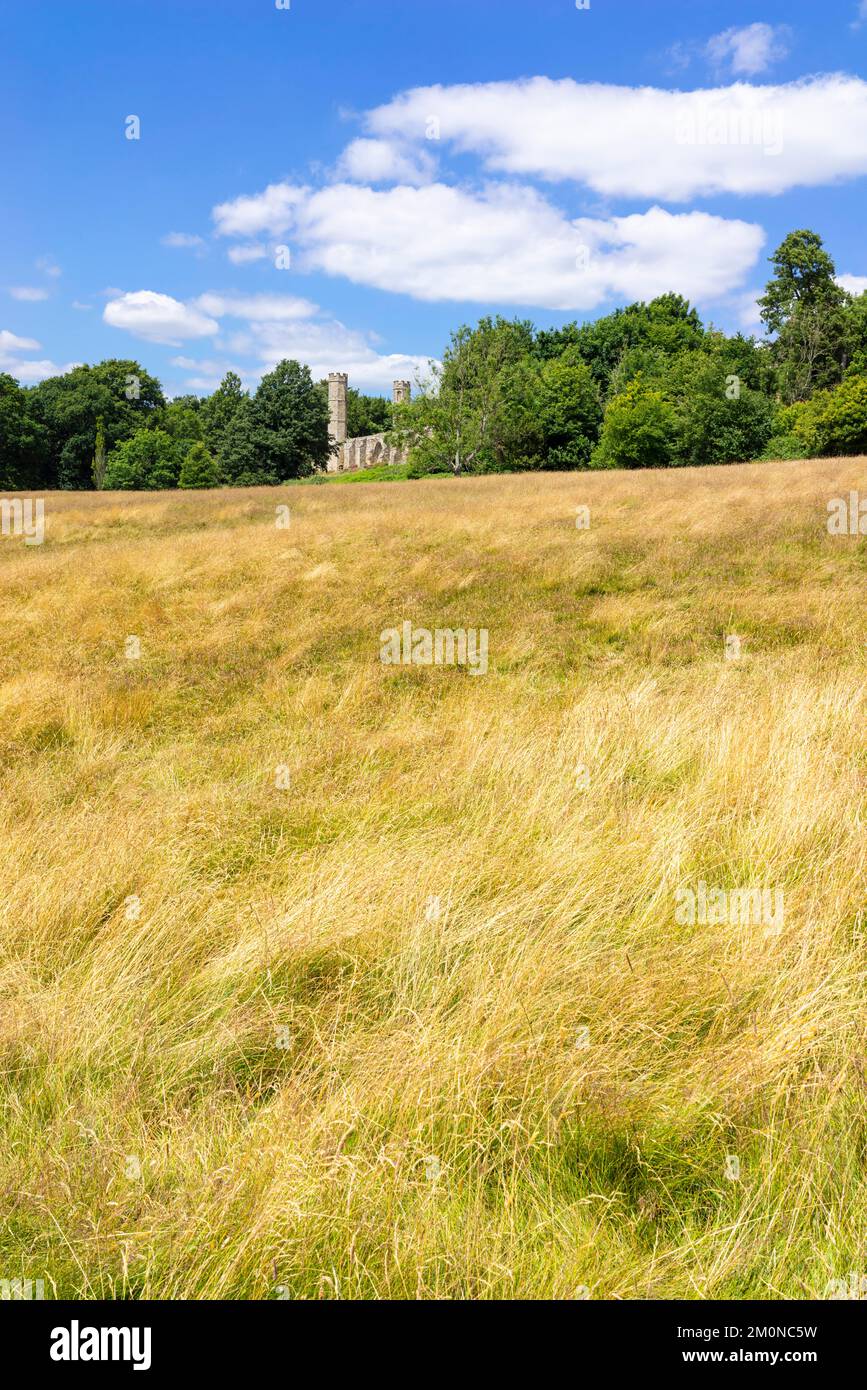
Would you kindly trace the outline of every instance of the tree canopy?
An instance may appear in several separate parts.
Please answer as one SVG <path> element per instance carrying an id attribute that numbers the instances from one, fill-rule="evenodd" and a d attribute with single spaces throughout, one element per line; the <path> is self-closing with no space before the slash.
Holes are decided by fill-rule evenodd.
<path id="1" fill-rule="evenodd" d="M 79 489 L 92 486 L 91 470 L 98 422 L 102 418 L 106 448 L 110 451 L 147 423 L 165 403 L 160 383 L 135 361 L 110 359 L 93 366 L 80 366 L 61 376 L 49 378 L 28 390 L 28 415 L 43 429 L 43 486 Z"/>

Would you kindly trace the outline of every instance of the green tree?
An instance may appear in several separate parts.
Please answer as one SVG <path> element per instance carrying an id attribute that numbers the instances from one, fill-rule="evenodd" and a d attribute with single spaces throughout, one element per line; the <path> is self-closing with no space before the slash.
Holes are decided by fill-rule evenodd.
<path id="1" fill-rule="evenodd" d="M 852 354 L 851 322 L 847 311 L 852 299 L 836 282 L 835 265 L 817 233 L 803 229 L 789 233 L 771 258 L 775 272 L 759 302 L 762 318 L 769 334 L 774 335 L 771 351 L 777 374 L 777 389 L 783 401 L 789 403 L 807 399 L 814 392 L 834 385 L 842 379 Z"/>
<path id="2" fill-rule="evenodd" d="M 391 402 L 380 396 L 365 395 L 350 387 L 347 393 L 347 437 L 352 438 L 391 431 L 393 423 L 393 407 Z M 325 388 L 327 402 L 327 384 Z"/>
<path id="3" fill-rule="evenodd" d="M 842 306 L 846 295 L 836 283 L 834 262 L 823 246 L 822 238 L 816 233 L 802 228 L 788 234 L 770 259 L 774 269 L 774 275 L 767 285 L 765 294 L 759 301 L 762 319 L 769 333 L 780 334 L 798 306 Z"/>
<path id="4" fill-rule="evenodd" d="M 172 406 L 183 408 L 192 412 L 197 415 L 201 415 L 203 408 L 206 399 L 194 394 L 187 394 L 173 397 L 169 404 Z"/>
<path id="5" fill-rule="evenodd" d="M 411 404 L 398 407 L 395 412 L 397 435 L 410 450 L 413 469 L 420 472 L 452 470 L 455 474 L 501 470 L 522 463 L 537 467 L 540 436 L 538 425 L 539 372 L 532 358 L 533 332 L 531 323 L 486 317 L 473 329 L 465 325 L 453 333 L 440 366 L 432 364 L 431 377 Z"/>
<path id="6" fill-rule="evenodd" d="M 155 411 L 165 404 L 160 383 L 133 360 L 110 359 L 93 366 L 80 366 L 62 376 L 47 379 L 28 390 L 30 414 L 44 429 L 47 464 L 47 483 L 52 487 L 84 489 L 92 486 L 91 466 L 98 419 L 103 418 L 106 448 L 109 452 L 147 423 Z"/>
<path id="7" fill-rule="evenodd" d="M 490 429 L 490 447 L 482 452 L 475 471 L 502 471 L 511 469 L 540 468 L 547 465 L 548 442 L 545 437 L 542 374 L 537 361 L 527 354 L 505 363 L 499 375 L 498 392 Z M 552 466 L 569 466 L 561 462 Z"/>
<path id="8" fill-rule="evenodd" d="M 663 384 L 671 372 L 672 360 L 657 348 L 646 345 L 637 345 L 625 349 L 611 375 L 608 386 L 608 399 L 623 394 L 631 382 L 640 376 L 646 384 L 653 383 Z"/>
<path id="9" fill-rule="evenodd" d="M 200 411 L 190 406 L 187 400 L 174 399 L 158 414 L 158 418 L 153 422 L 154 426 L 162 429 L 174 439 L 184 455 L 194 443 L 204 440 L 204 426 Z"/>
<path id="10" fill-rule="evenodd" d="M 847 361 L 846 371 L 855 374 L 867 373 L 867 291 L 857 296 L 850 296 L 844 310 L 846 337 Z"/>
<path id="11" fill-rule="evenodd" d="M 219 456 L 227 429 L 237 412 L 242 408 L 243 402 L 249 399 L 243 389 L 240 377 L 235 372 L 228 372 L 217 390 L 201 403 L 200 414 L 204 440 L 212 454 Z"/>
<path id="12" fill-rule="evenodd" d="M 277 484 L 279 480 L 269 469 L 267 458 L 267 442 L 264 431 L 258 423 L 252 400 L 244 396 L 223 433 L 218 460 L 219 472 L 227 482 L 241 487 Z"/>
<path id="13" fill-rule="evenodd" d="M 571 469 L 587 467 L 599 436 L 603 412 L 596 383 L 588 366 L 582 360 L 576 347 L 568 348 L 560 357 L 543 362 L 540 374 L 539 415 L 545 467 Z"/>
<path id="14" fill-rule="evenodd" d="M 282 360 L 274 370 L 263 377 L 253 399 L 253 417 L 263 448 L 263 470 L 277 482 L 308 475 L 318 469 L 324 469 L 332 453 L 328 430 L 329 419 L 327 402 L 311 377 L 310 369 L 294 360 Z"/>
<path id="15" fill-rule="evenodd" d="M 664 467 L 671 464 L 677 458 L 678 438 L 678 420 L 676 408 L 663 392 L 645 383 L 639 375 L 628 385 L 623 393 L 612 398 L 606 407 L 599 444 L 591 460 L 593 466 L 627 468 Z"/>
<path id="16" fill-rule="evenodd" d="M 180 470 L 178 484 L 181 489 L 206 489 L 219 487 L 220 475 L 215 461 L 209 453 L 205 444 L 200 441 L 192 444 L 183 461 Z"/>
<path id="17" fill-rule="evenodd" d="M 96 490 L 101 490 L 104 485 L 106 470 L 106 453 L 105 436 L 103 416 L 97 418 L 97 426 L 95 448 L 91 470 L 92 480 Z"/>
<path id="18" fill-rule="evenodd" d="M 221 440 L 219 455 L 220 472 L 226 480 L 238 486 L 274 485 L 291 478 L 305 476 L 325 466 L 330 456 L 327 397 L 312 379 L 309 369 L 295 361 L 283 361 L 270 373 L 264 376 L 254 397 L 236 397 Z"/>
<path id="19" fill-rule="evenodd" d="M 845 304 L 820 301 L 815 303 L 799 302 L 781 329 L 773 347 L 777 367 L 779 394 L 785 402 L 805 400 L 815 391 L 836 385 L 845 373 L 849 357 L 846 309 Z"/>
<path id="20" fill-rule="evenodd" d="M 725 373 L 725 368 L 712 358 L 699 358 L 690 364 L 691 369 L 678 403 L 678 436 L 677 449 L 679 462 L 691 465 L 710 465 L 751 460 L 760 457 L 773 432 L 774 416 L 773 404 L 768 397 L 744 384 L 737 374 Z"/>
<path id="21" fill-rule="evenodd" d="M 670 293 L 658 297 L 649 303 L 635 303 L 582 326 L 573 323 L 558 330 L 543 330 L 536 335 L 535 351 L 544 360 L 560 356 L 567 348 L 574 347 L 588 366 L 604 397 L 621 392 L 627 383 L 623 378 L 615 384 L 613 379 L 624 356 L 632 349 L 642 349 L 651 360 L 698 348 L 703 342 L 704 330 L 698 312 L 680 295 Z"/>
<path id="22" fill-rule="evenodd" d="M 867 453 L 867 376 L 852 375 L 831 391 L 817 394 L 812 418 L 806 432 L 818 455 L 859 455 Z"/>
<path id="23" fill-rule="evenodd" d="M 105 479 L 105 488 L 115 490 L 161 490 L 177 487 L 180 468 L 180 460 L 177 442 L 164 430 L 143 428 L 120 444 L 108 457 Z"/>
<path id="24" fill-rule="evenodd" d="M 22 389 L 10 374 L 0 373 L 0 488 L 7 490 L 21 490 L 51 486 L 52 480 L 48 457 L 48 442 L 44 428 L 31 415 L 29 407 L 29 393 Z"/>
<path id="25" fill-rule="evenodd" d="M 796 456 L 805 457 L 815 456 L 819 453 L 818 432 L 818 418 L 822 410 L 827 392 L 819 391 L 807 400 L 779 406 L 776 412 L 774 434 L 769 442 L 768 449 L 776 440 L 778 445 L 783 441 L 795 441 L 794 450 Z"/>

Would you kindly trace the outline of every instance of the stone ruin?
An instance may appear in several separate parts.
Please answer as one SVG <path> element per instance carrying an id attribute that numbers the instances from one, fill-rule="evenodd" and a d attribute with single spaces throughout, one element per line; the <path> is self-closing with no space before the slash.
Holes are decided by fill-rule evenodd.
<path id="1" fill-rule="evenodd" d="M 336 442 L 336 447 L 327 465 L 327 472 L 348 472 L 383 464 L 396 465 L 406 462 L 407 452 L 387 443 L 385 433 L 346 439 L 348 374 L 333 372 L 328 375 L 329 433 Z M 411 382 L 403 380 L 393 382 L 393 404 L 407 403 L 411 398 Z"/>

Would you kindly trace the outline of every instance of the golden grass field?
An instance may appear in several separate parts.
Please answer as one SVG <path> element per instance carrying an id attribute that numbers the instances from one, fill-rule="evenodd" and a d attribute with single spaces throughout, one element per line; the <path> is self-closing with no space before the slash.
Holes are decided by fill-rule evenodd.
<path id="1" fill-rule="evenodd" d="M 47 1297 L 500 1299 L 823 1298 L 831 1280 L 865 1274 L 867 851 L 867 540 L 827 535 L 827 500 L 867 486 L 867 460 L 843 459 L 648 473 L 555 474 L 183 494 L 48 494 L 45 545 L 0 538 L 0 1043 L 4 1065 L 0 1161 L 0 1278 L 44 1278 Z M 418 626 L 489 629 L 489 672 L 381 665 L 379 632 L 408 619 Z M 675 891 L 700 880 L 727 888 L 759 884 L 785 891 L 785 927 L 678 924 Z M 743 639 L 741 660 L 724 659 L 728 634 Z M 290 529 L 275 526 L 277 504 L 291 505 Z M 590 530 L 574 526 L 580 504 L 591 506 Z M 126 658 L 127 637 L 140 637 L 141 659 Z"/>

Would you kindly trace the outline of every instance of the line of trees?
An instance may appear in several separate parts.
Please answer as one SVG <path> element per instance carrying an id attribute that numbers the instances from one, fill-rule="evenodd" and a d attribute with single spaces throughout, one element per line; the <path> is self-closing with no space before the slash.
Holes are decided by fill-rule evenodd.
<path id="1" fill-rule="evenodd" d="M 668 466 L 867 452 L 867 293 L 855 297 L 838 286 L 834 264 L 816 232 L 792 231 L 772 257 L 773 274 L 759 306 L 767 337 L 729 336 L 702 322 L 695 308 L 674 292 L 620 309 L 591 323 L 537 331 L 529 321 L 489 318 L 454 332 L 441 362 L 410 403 L 394 407 L 382 398 L 349 391 L 347 425 L 349 437 L 386 431 L 410 453 L 410 475 L 537 469 Z M 9 374 L 0 374 L 0 489 L 121 489 L 272 485 L 324 470 L 334 446 L 328 434 L 327 386 L 296 361 L 282 361 L 250 395 L 233 372 L 210 397 L 185 396 L 167 402 L 159 381 L 133 360 L 108 360 L 23 389 Z"/>
<path id="2" fill-rule="evenodd" d="M 254 394 L 245 393 L 240 378 L 230 371 L 212 396 L 187 395 L 167 402 L 159 382 L 134 360 L 107 360 L 93 366 L 83 366 L 24 390 L 9 374 L 0 374 L 0 489 L 21 490 L 108 488 L 130 490 L 270 485 L 305 476 L 325 467 L 331 452 L 326 382 L 314 382 L 308 367 L 285 360 L 263 378 Z M 350 390 L 347 415 L 351 433 L 379 433 L 392 425 L 392 407 L 385 399 Z"/>
<path id="3" fill-rule="evenodd" d="M 239 376 L 229 372 L 217 391 L 205 399 L 192 395 L 166 401 L 160 383 L 133 360 L 113 360 L 82 367 L 23 391 L 9 375 L 0 376 L 0 485 L 7 488 L 138 489 L 274 484 L 324 468 L 329 455 L 327 395 L 323 385 L 312 381 L 309 369 L 296 362 L 283 362 L 263 378 L 253 396 L 244 391 Z"/>
<path id="4" fill-rule="evenodd" d="M 705 327 L 689 303 L 674 292 L 621 309 L 592 323 L 536 332 L 530 322 L 489 318 L 453 333 L 441 367 L 411 405 L 399 407 L 399 425 L 411 455 L 411 472 L 480 472 L 532 468 L 657 467 L 867 452 L 867 294 L 852 296 L 837 284 L 835 266 L 816 233 L 803 229 L 789 234 L 772 257 L 773 275 L 758 306 L 767 332 L 764 340 Z"/>

